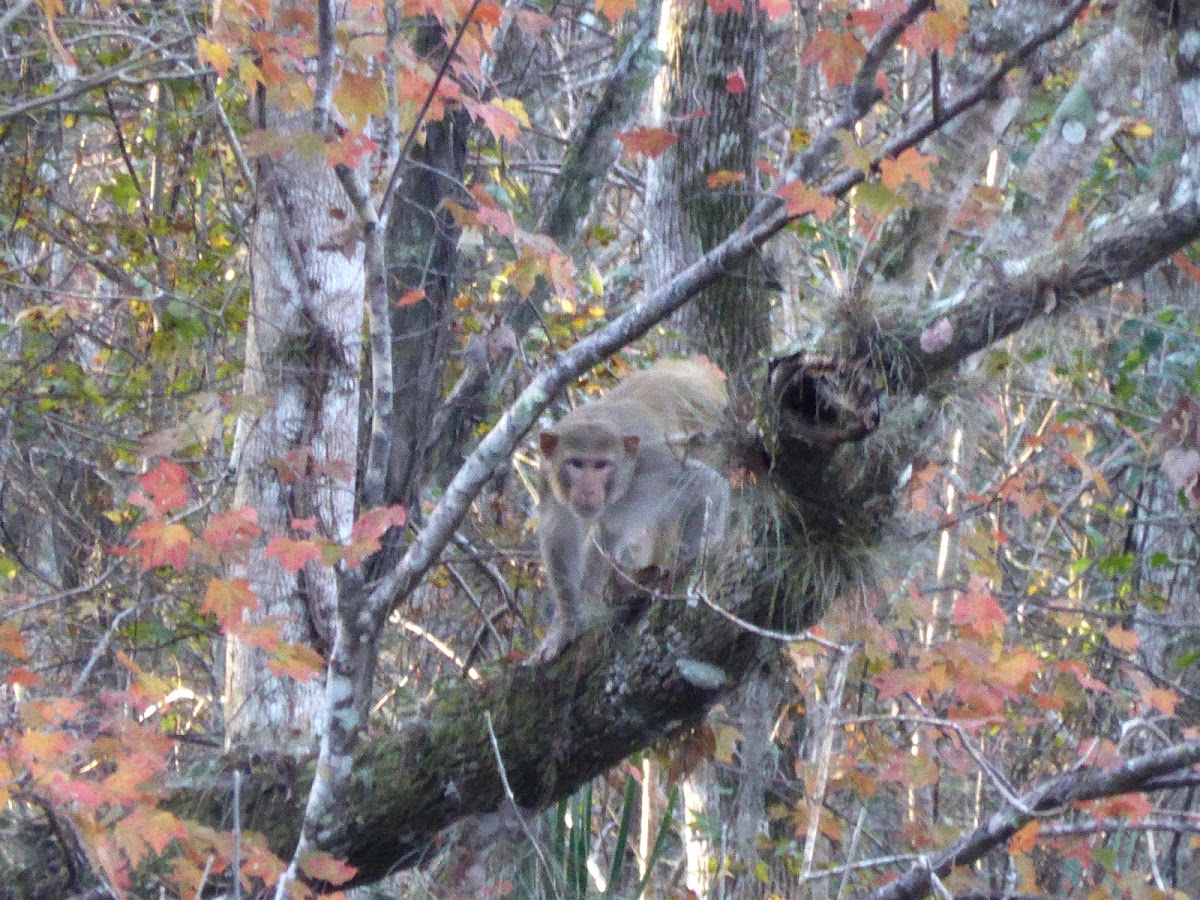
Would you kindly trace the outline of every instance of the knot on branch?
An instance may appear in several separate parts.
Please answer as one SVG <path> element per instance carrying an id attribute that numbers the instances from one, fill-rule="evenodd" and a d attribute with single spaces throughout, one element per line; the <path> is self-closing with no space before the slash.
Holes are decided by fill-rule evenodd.
<path id="1" fill-rule="evenodd" d="M 863 373 L 860 365 L 843 365 L 834 357 L 813 355 L 802 351 L 771 361 L 769 372 L 769 386 L 772 407 L 777 413 L 777 435 L 782 442 L 799 442 L 831 450 L 844 443 L 862 440 L 878 428 L 880 421 L 879 390 Z"/>

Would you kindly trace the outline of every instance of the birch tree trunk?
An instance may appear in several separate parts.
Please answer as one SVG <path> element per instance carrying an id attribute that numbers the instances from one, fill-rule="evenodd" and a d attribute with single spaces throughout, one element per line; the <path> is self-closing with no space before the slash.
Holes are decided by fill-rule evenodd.
<path id="1" fill-rule="evenodd" d="M 310 644 L 326 655 L 331 645 L 338 581 L 334 571 L 311 563 L 295 574 L 262 551 L 271 536 L 302 534 L 312 519 L 315 532 L 340 544 L 349 539 L 354 510 L 365 276 L 362 246 L 343 223 L 354 220 L 343 190 L 323 157 L 311 158 L 290 150 L 281 160 L 260 166 L 258 212 L 252 239 L 252 290 L 244 393 L 257 409 L 238 423 L 235 508 L 256 508 L 263 535 L 249 563 L 230 574 L 248 579 L 259 606 L 246 615 L 251 622 L 271 624 L 284 642 Z M 236 637 L 229 637 L 226 660 L 226 694 L 229 743 L 264 743 L 296 751 L 309 750 L 325 727 L 325 690 L 321 678 L 303 682 L 267 669 L 267 653 Z"/>

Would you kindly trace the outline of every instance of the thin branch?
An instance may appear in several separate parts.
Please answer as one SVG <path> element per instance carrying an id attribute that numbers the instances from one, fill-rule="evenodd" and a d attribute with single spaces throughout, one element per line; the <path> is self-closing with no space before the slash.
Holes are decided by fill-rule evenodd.
<path id="1" fill-rule="evenodd" d="M 334 37 L 335 14 L 333 0 L 317 0 L 318 38 L 313 103 L 313 129 L 318 134 L 323 134 L 328 126 L 332 105 L 332 97 L 334 77 L 334 62 L 336 54 L 336 43 Z"/>
<path id="2" fill-rule="evenodd" d="M 390 214 L 408 155 L 440 85 L 453 59 L 458 47 L 482 0 L 474 0 L 459 27 L 408 134 L 390 176 L 379 206 L 379 218 L 386 220 Z"/>
<path id="3" fill-rule="evenodd" d="M 68 695 L 70 697 L 76 697 L 88 680 L 93 669 L 106 652 L 117 632 L 128 617 L 136 614 L 143 602 L 139 601 L 117 614 L 96 647 L 74 683 Z"/>
<path id="4" fill-rule="evenodd" d="M 7 107 L 0 107 L 0 122 L 19 117 L 40 109 L 66 102 L 119 79 L 127 72 L 144 65 L 155 66 L 178 62 L 171 59 L 151 59 L 152 55 L 189 44 L 193 39 L 188 36 L 168 41 L 161 45 L 136 54 L 119 64 L 96 74 L 76 80 L 52 94 Z M 162 75 L 161 80 L 169 79 L 170 75 Z"/>
<path id="5" fill-rule="evenodd" d="M 256 190 L 256 179 L 243 150 L 240 140 L 227 115 L 222 102 L 209 78 L 205 78 L 202 82 L 207 96 L 214 106 L 221 127 L 239 170 L 251 194 Z"/>
<path id="6" fill-rule="evenodd" d="M 554 873 L 542 848 L 534 835 L 530 830 L 518 805 L 507 776 L 500 747 L 495 732 L 490 711 L 485 711 L 484 716 L 488 735 L 492 746 L 498 773 L 506 796 L 542 867 L 549 877 L 548 880 L 556 898 L 562 899 L 557 879 L 553 877 Z"/>
<path id="7" fill-rule="evenodd" d="M 785 643 L 814 643 L 828 650 L 840 652 L 847 652 L 849 648 L 813 634 L 810 629 L 800 632 L 783 632 L 758 626 L 739 617 L 714 603 L 703 590 L 689 595 L 688 599 L 697 598 L 706 606 L 728 621 L 747 631 L 765 639 Z"/>

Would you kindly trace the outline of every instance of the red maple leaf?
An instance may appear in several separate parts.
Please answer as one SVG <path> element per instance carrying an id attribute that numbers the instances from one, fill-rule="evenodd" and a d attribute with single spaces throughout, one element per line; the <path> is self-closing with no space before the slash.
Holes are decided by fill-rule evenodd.
<path id="1" fill-rule="evenodd" d="M 835 201 L 800 181 L 793 181 L 782 186 L 775 193 L 786 202 L 788 215 L 797 217 L 812 213 L 818 216 L 822 221 L 826 220 L 836 207 Z"/>
<path id="2" fill-rule="evenodd" d="M 822 29 L 817 31 L 801 58 L 802 65 L 818 61 L 830 87 L 852 83 L 866 52 L 864 45 L 853 34 L 827 29 Z"/>
<path id="3" fill-rule="evenodd" d="M 679 140 L 679 136 L 661 127 L 644 127 L 617 134 L 618 138 L 629 152 L 656 158 L 664 153 Z"/>
<path id="4" fill-rule="evenodd" d="M 298 572 L 307 563 L 311 561 L 321 561 L 323 557 L 321 550 L 314 540 L 297 540 L 283 536 L 276 536 L 269 541 L 264 551 L 266 556 L 277 559 L 288 572 Z"/>
<path id="5" fill-rule="evenodd" d="M 191 532 L 182 523 L 168 523 L 161 519 L 153 519 L 140 524 L 131 531 L 131 537 L 143 545 L 134 552 L 141 558 L 143 571 L 162 566 L 171 566 L 178 570 L 182 570 L 186 564 L 188 553 L 192 540 Z"/>

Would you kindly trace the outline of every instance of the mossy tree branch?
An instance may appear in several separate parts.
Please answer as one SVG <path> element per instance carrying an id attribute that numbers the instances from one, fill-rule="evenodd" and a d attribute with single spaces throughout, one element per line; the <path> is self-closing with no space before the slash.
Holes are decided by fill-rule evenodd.
<path id="1" fill-rule="evenodd" d="M 510 666 L 484 682 L 448 684 L 395 734 L 366 737 L 356 757 L 344 843 L 326 849 L 357 866 L 361 882 L 419 862 L 441 830 L 466 816 L 499 810 L 505 797 L 486 722 L 490 717 L 507 777 L 520 804 L 542 809 L 633 753 L 699 720 L 759 659 L 762 638 L 704 607 L 676 598 L 659 598 L 635 627 L 612 635 L 590 634 L 548 664 Z M 934 373 L 947 370 L 970 353 L 1106 287 L 1138 274 L 1200 236 L 1200 203 L 1134 219 L 994 275 L 943 315 L 951 318 L 951 342 L 932 351 L 920 349 L 927 323 L 896 320 L 879 322 L 874 347 L 894 347 L 902 369 L 891 358 L 876 356 L 874 364 L 909 373 L 899 386 L 913 392 L 922 389 Z M 860 509 L 871 509 L 861 485 L 852 491 L 844 481 L 859 478 L 856 458 L 875 415 L 871 391 L 842 392 L 831 406 L 816 402 L 812 391 L 779 389 L 767 394 L 784 426 L 766 437 L 779 469 L 782 455 L 815 454 L 821 461 L 821 490 L 828 505 L 844 494 Z M 756 625 L 794 630 L 817 620 L 825 598 L 820 584 L 805 588 L 748 532 L 739 577 L 714 600 Z M 244 821 L 265 831 L 277 851 L 288 851 L 300 818 L 308 775 L 252 765 L 249 795 L 258 798 Z M 808 525 L 807 541 L 828 546 L 882 539 L 886 531 L 871 524 L 885 521 L 891 486 L 882 479 L 868 483 L 881 503 L 876 511 L 851 520 L 834 513 Z M 789 359 L 789 379 L 819 378 L 816 389 L 828 391 L 842 374 L 849 385 L 860 379 L 865 361 L 848 352 L 823 358 L 819 366 L 801 353 Z M 204 818 L 218 818 L 229 808 L 227 778 L 214 777 L 180 791 L 180 806 Z M 762 494 L 786 488 L 787 479 L 759 478 Z"/>

